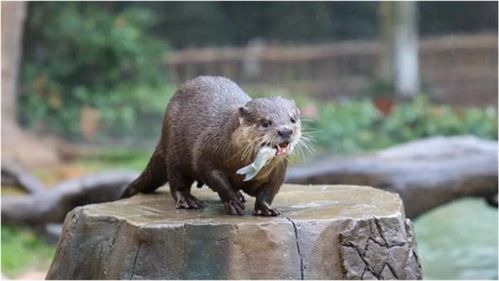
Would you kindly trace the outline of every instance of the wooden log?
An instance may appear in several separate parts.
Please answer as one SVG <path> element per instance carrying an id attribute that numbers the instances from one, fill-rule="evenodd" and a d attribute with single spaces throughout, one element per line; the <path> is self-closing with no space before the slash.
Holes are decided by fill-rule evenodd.
<path id="1" fill-rule="evenodd" d="M 110 203 L 96 204 L 76 208 L 67 215 L 55 257 L 48 272 L 47 279 L 422 279 L 411 222 L 404 217 L 402 202 L 398 195 L 365 186 L 308 186 L 284 185 L 273 205 L 283 211 L 280 217 L 255 217 L 250 215 L 254 199 L 250 198 L 245 216 L 228 216 L 216 194 L 206 188 L 193 191 L 194 195 L 206 202 L 207 206 L 200 210 L 177 210 L 168 190 L 162 187 L 157 194 L 140 195 Z"/>
<path id="2" fill-rule="evenodd" d="M 137 177 L 139 173 L 124 171 L 118 171 L 116 172 L 105 172 L 98 174 L 93 174 L 74 179 L 63 181 L 46 192 L 35 193 L 28 196 L 2 196 L 1 214 L 2 222 L 5 223 L 37 225 L 42 225 L 47 223 L 64 221 L 65 214 L 75 207 L 87 204 L 94 203 L 111 201 L 119 199 L 122 189 Z"/>
<path id="3" fill-rule="evenodd" d="M 484 140 L 470 136 L 457 136 L 455 137 L 437 137 L 419 140 L 400 145 L 375 153 L 355 157 L 335 158 L 326 158 L 302 165 L 289 168 L 286 177 L 286 182 L 301 184 L 347 184 L 368 185 L 389 191 L 398 193 L 404 201 L 406 214 L 409 218 L 413 218 L 433 208 L 454 200 L 468 196 L 488 198 L 488 202 L 494 202 L 494 198 L 497 194 L 498 178 L 497 141 Z"/>
<path id="4" fill-rule="evenodd" d="M 14 186 L 20 188 L 29 194 L 37 193 L 45 191 L 44 185 L 35 177 L 21 167 L 20 165 L 12 163 L 7 163 L 3 162 L 1 168 L 1 182 L 2 186 Z"/>

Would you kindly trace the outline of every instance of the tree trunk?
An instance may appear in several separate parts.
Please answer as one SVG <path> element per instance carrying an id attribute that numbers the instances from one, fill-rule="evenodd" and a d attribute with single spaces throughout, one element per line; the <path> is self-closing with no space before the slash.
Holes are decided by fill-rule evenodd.
<path id="1" fill-rule="evenodd" d="M 26 11 L 26 2 L 2 2 L 1 22 L 2 52 L 2 84 L 1 88 L 2 92 L 2 121 L 15 121 L 16 111 L 16 100 L 17 84 L 19 68 L 19 64 L 22 47 L 21 43 L 23 27 Z"/>
<path id="2" fill-rule="evenodd" d="M 57 161 L 58 157 L 54 149 L 43 145 L 38 138 L 20 129 L 16 122 L 17 92 L 17 87 L 22 49 L 22 38 L 24 22 L 26 14 L 26 2 L 1 2 L 1 14 L 2 80 L 1 92 L 2 98 L 2 127 L 1 131 L 2 135 L 2 161 L 18 162 L 26 166 L 53 163 Z"/>

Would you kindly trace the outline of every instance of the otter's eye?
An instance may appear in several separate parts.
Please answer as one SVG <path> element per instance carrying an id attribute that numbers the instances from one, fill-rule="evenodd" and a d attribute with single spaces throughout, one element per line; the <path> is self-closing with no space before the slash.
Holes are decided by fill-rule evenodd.
<path id="1" fill-rule="evenodd" d="M 265 128 L 266 128 L 272 125 L 272 121 L 268 120 L 265 120 L 265 119 L 261 121 L 261 126 Z"/>
<path id="2" fill-rule="evenodd" d="M 290 119 L 291 123 L 296 123 L 296 119 L 292 117 Z"/>

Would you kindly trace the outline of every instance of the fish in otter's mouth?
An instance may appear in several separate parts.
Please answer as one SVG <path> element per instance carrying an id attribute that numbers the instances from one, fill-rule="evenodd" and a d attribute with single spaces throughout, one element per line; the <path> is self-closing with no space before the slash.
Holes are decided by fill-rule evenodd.
<path id="1" fill-rule="evenodd" d="M 261 146 L 258 151 L 253 162 L 246 166 L 238 170 L 237 170 L 236 174 L 245 176 L 243 181 L 247 181 L 252 179 L 272 158 L 276 156 L 287 155 L 289 150 L 289 141 L 285 141 L 272 146 L 270 143 L 266 143 Z"/>

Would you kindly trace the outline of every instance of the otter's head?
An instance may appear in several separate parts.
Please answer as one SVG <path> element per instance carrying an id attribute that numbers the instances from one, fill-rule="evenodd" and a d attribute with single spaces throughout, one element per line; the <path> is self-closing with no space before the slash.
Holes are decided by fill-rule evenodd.
<path id="1" fill-rule="evenodd" d="M 246 143 L 245 150 L 251 152 L 255 152 L 263 146 L 269 146 L 276 149 L 276 156 L 286 156 L 293 152 L 295 146 L 301 138 L 301 127 L 300 112 L 293 101 L 280 97 L 270 97 L 268 98 L 260 98 L 249 101 L 246 105 L 239 108 L 240 132 L 239 141 Z"/>

